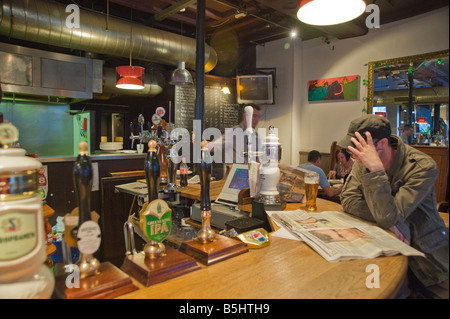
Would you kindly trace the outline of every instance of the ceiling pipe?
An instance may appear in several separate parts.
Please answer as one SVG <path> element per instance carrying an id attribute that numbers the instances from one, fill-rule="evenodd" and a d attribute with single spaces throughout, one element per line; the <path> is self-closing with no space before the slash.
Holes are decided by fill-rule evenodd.
<path id="1" fill-rule="evenodd" d="M 0 0 L 1 7 L 0 14 L 0 34 L 12 38 L 79 50 L 90 51 L 97 53 L 127 58 L 130 54 L 130 22 L 122 19 L 107 16 L 103 14 L 80 9 L 80 28 L 71 28 L 66 25 L 66 20 L 71 12 L 67 13 L 65 5 L 51 1 L 35 0 L 20 1 L 10 0 Z M 133 23 L 133 30 L 132 53 L 134 59 L 169 65 L 177 66 L 178 61 L 185 61 L 188 69 L 196 70 L 196 40 L 191 38 Z M 217 53 L 212 47 L 205 45 L 204 69 L 206 73 L 212 70 L 217 63 Z M 181 43 L 183 43 L 183 50 L 181 50 Z"/>

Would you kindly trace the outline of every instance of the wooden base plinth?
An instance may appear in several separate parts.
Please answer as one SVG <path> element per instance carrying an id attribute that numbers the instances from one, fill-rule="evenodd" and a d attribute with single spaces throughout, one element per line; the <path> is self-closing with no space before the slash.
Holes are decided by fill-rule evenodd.
<path id="1" fill-rule="evenodd" d="M 183 242 L 180 247 L 180 251 L 181 251 L 193 257 L 203 264 L 210 265 L 244 253 L 248 251 L 245 245 L 241 242 L 225 236 L 220 235 L 216 235 L 215 239 L 213 242 L 205 244 L 200 243 L 196 238 L 194 239 Z"/>
<path id="2" fill-rule="evenodd" d="M 67 275 L 56 276 L 55 287 L 54 295 L 56 298 L 75 299 L 107 299 L 114 298 L 121 295 L 139 289 L 126 274 L 109 262 L 105 262 L 100 265 L 99 274 L 84 279 L 80 279 L 79 288 L 67 288 L 66 281 Z M 68 278 L 70 283 L 73 284 L 72 278 Z"/>
<path id="3" fill-rule="evenodd" d="M 190 272 L 197 270 L 201 268 L 193 258 L 176 250 L 166 246 L 166 255 L 155 259 L 146 259 L 144 254 L 142 253 L 127 256 L 125 259 L 121 269 L 147 287 Z"/>

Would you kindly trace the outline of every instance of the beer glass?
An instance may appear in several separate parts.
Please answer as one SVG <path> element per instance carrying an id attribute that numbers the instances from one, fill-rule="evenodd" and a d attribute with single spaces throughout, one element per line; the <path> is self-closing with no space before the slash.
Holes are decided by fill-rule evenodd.
<path id="1" fill-rule="evenodd" d="M 319 176 L 316 172 L 306 173 L 305 176 L 304 181 L 305 185 L 306 201 L 306 205 L 305 209 L 308 211 L 317 211 L 316 200 L 318 192 L 319 182 Z"/>

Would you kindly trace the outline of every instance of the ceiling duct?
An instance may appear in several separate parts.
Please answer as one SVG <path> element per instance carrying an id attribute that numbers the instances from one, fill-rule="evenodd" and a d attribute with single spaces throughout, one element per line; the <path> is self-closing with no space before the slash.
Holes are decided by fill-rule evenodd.
<path id="1" fill-rule="evenodd" d="M 418 104 L 427 104 L 448 103 L 449 99 L 449 87 L 435 87 L 433 88 L 421 88 L 413 89 L 413 103 Z M 409 94 L 408 90 L 388 90 L 384 91 L 375 91 L 373 101 L 374 99 L 374 105 L 382 105 L 403 104 L 409 102 Z"/>
<path id="2" fill-rule="evenodd" d="M 71 28 L 66 25 L 66 20 L 71 12 L 66 13 L 66 6 L 52 1 L 34 0 L 21 1 L 9 0 L 0 0 L 1 7 L 0 14 L 0 34 L 13 38 L 73 49 L 88 51 L 126 58 L 130 56 L 130 22 L 117 18 L 107 16 L 102 14 L 80 9 L 80 28 Z M 196 50 L 196 40 L 191 38 L 137 24 L 132 22 L 132 54 L 134 59 L 176 66 L 180 60 L 185 61 L 187 68 L 195 70 Z M 217 63 L 217 54 L 212 47 L 205 45 L 205 72 L 211 71 Z M 181 42 L 184 47 L 181 51 Z"/>

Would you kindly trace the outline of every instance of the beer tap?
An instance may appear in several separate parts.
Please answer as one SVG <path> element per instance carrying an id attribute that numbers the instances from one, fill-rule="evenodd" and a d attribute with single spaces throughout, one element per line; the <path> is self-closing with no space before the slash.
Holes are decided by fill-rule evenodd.
<path id="1" fill-rule="evenodd" d="M 138 125 L 139 133 L 138 135 L 134 135 L 134 126 L 132 122 L 130 124 L 130 139 L 132 140 L 131 147 L 132 148 L 133 148 L 135 140 L 139 140 L 141 145 L 144 141 L 144 143 L 147 143 L 151 138 L 150 132 L 147 130 L 144 131 L 145 118 L 141 113 L 138 117 Z"/>
<path id="2" fill-rule="evenodd" d="M 157 142 L 153 139 L 148 142 L 149 148 L 144 165 L 144 169 L 147 186 L 148 199 L 139 212 L 139 216 L 131 215 L 124 224 L 124 229 L 126 256 L 138 254 L 135 247 L 134 233 L 137 233 L 146 243 L 144 250 L 145 255 L 152 259 L 163 255 L 166 247 L 160 242 L 151 239 L 146 234 L 146 221 L 145 217 L 149 212 L 149 204 L 158 198 L 158 193 L 160 182 L 161 171 L 160 166 L 160 161 L 157 152 Z"/>
<path id="3" fill-rule="evenodd" d="M 156 140 L 150 140 L 148 144 L 149 150 L 147 154 L 144 169 L 146 175 L 146 179 L 148 192 L 148 202 L 158 198 L 158 193 L 160 181 L 160 174 L 161 176 L 160 168 L 160 164 L 156 149 L 157 145 Z"/>
<path id="4" fill-rule="evenodd" d="M 88 156 L 87 148 L 88 146 L 86 142 L 80 142 L 79 147 L 80 151 L 74 165 L 73 175 L 74 179 L 74 184 L 78 201 L 78 226 L 72 230 L 72 236 L 76 234 L 77 244 L 81 254 L 81 258 L 78 264 L 80 272 L 80 278 L 85 278 L 99 273 L 100 263 L 93 255 L 100 245 L 100 228 L 96 222 L 91 221 L 91 198 L 92 178 L 93 176 L 91 160 Z"/>
<path id="5" fill-rule="evenodd" d="M 158 147 L 157 152 L 159 158 L 160 164 L 160 168 L 161 174 L 160 179 L 161 183 L 167 183 L 167 174 L 165 156 L 167 150 L 166 146 L 167 144 L 168 134 L 166 130 L 164 130 L 162 126 L 158 124 L 154 123 L 156 129 L 154 130 L 156 135 L 155 138 Z"/>
<path id="6" fill-rule="evenodd" d="M 253 106 L 245 106 L 244 110 L 246 117 L 246 123 L 247 127 L 245 130 L 245 134 L 247 137 L 247 145 L 248 147 L 246 155 L 248 160 L 249 174 L 249 181 L 250 197 L 254 197 L 257 193 L 257 187 L 259 164 L 256 159 L 263 154 L 257 151 L 257 144 L 256 133 L 252 126 L 253 112 Z"/>
<path id="7" fill-rule="evenodd" d="M 145 232 L 146 227 L 145 223 L 146 221 L 145 216 L 148 212 L 150 203 L 158 198 L 158 194 L 160 178 L 160 165 L 156 147 L 157 147 L 156 141 L 150 140 L 148 144 L 149 150 L 146 159 L 144 169 L 146 177 L 147 186 L 148 194 L 148 202 L 145 204 L 140 213 L 140 226 L 141 230 Z M 165 246 L 160 242 L 154 240 L 150 240 L 144 247 L 144 252 L 147 257 L 152 259 L 159 257 L 163 255 L 165 251 Z"/>
<path id="8" fill-rule="evenodd" d="M 211 228 L 210 222 L 211 220 L 211 211 L 210 190 L 210 186 L 211 166 L 212 160 L 209 151 L 207 147 L 208 141 L 202 141 L 201 146 L 201 159 L 200 166 L 201 188 L 201 211 L 202 227 L 197 234 L 197 238 L 201 243 L 205 244 L 214 241 L 215 237 L 215 232 Z"/>
<path id="9" fill-rule="evenodd" d="M 256 157 L 257 153 L 256 152 L 257 146 L 256 144 L 255 131 L 252 126 L 253 112 L 253 107 L 249 106 L 244 107 L 244 111 L 246 115 L 246 121 L 247 127 L 245 130 L 245 134 L 248 138 L 248 144 L 247 142 L 248 148 L 247 155 L 248 159 L 248 163 L 255 163 L 256 161 Z"/>
<path id="10" fill-rule="evenodd" d="M 166 154 L 167 180 L 167 184 L 164 189 L 164 193 L 177 193 L 178 186 L 175 181 L 176 179 L 178 156 L 177 150 L 173 147 L 178 141 L 178 133 L 173 131 L 172 131 L 168 140 L 167 145 L 168 148 Z"/>

